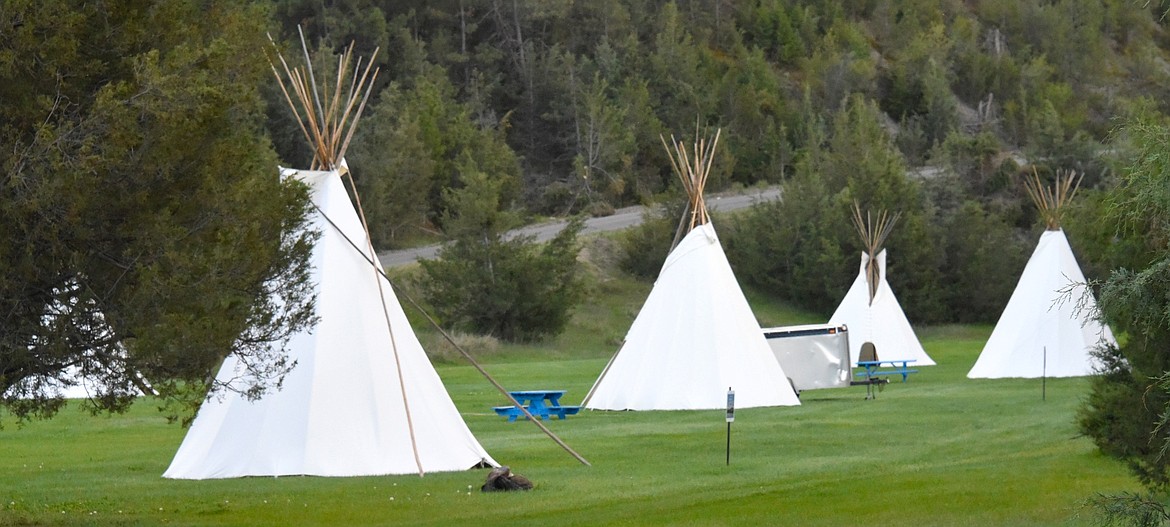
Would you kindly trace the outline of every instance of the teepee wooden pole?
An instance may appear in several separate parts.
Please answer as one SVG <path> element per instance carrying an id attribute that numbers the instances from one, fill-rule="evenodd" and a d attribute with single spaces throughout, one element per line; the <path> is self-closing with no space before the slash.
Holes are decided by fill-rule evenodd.
<path id="1" fill-rule="evenodd" d="M 363 94 L 363 105 L 370 92 L 373 78 L 362 77 L 349 93 L 351 100 L 341 101 L 349 64 L 352 58 L 353 44 L 349 47 L 340 59 L 333 91 L 329 91 L 329 85 L 323 86 L 328 104 L 326 111 L 317 88 L 311 60 L 303 34 L 298 26 L 306 62 L 305 69 L 295 68 L 290 71 L 285 60 L 280 57 L 293 88 L 305 112 L 305 122 L 301 124 L 303 132 L 306 128 L 311 131 L 309 139 L 315 150 L 314 165 L 335 171 L 344 167 L 344 161 L 338 149 L 344 126 L 358 94 Z M 420 476 L 426 475 L 421 459 L 405 377 L 395 334 L 382 284 L 376 264 L 374 278 L 377 285 L 395 364 L 413 458 Z M 352 174 L 345 170 L 345 176 L 355 197 L 356 207 L 366 238 L 366 249 L 355 247 L 361 253 L 368 251 L 374 253 L 369 233 L 368 224 Z M 355 128 L 360 117 L 360 111 L 350 123 L 350 133 Z M 283 79 L 276 75 L 288 99 Z M 290 103 L 296 114 L 296 105 Z M 338 111 L 344 105 L 346 112 Z M 344 237 L 345 232 L 338 230 Z"/>
<path id="2" fill-rule="evenodd" d="M 379 69 L 373 67 L 373 58 L 362 68 L 359 60 L 348 90 L 344 90 L 344 77 L 349 69 L 353 47 L 352 43 L 339 61 L 338 76 L 332 94 L 326 89 L 325 97 L 329 100 L 328 113 L 324 110 L 314 77 L 307 45 L 301 31 L 301 42 L 307 65 L 304 72 L 299 68 L 290 68 L 284 58 L 277 52 L 288 80 L 287 84 L 270 60 L 271 69 L 302 131 L 314 150 L 314 168 L 323 167 L 334 171 L 343 168 L 344 154 L 353 136 L 368 99 Z M 414 457 L 420 476 L 424 475 L 398 350 L 382 283 L 383 279 L 422 314 L 486 379 L 524 413 L 529 420 L 581 463 L 590 466 L 589 462 L 565 443 L 527 410 L 439 325 L 409 294 L 395 287 L 378 264 L 367 221 L 352 173 L 345 169 L 344 177 L 354 195 L 355 204 L 366 238 L 365 247 L 360 247 L 317 206 L 312 205 L 370 265 L 375 274 L 395 361 Z M 304 110 L 302 116 L 292 94 Z"/>
<path id="3" fill-rule="evenodd" d="M 681 177 L 683 172 L 678 163 L 677 158 L 682 156 L 676 156 L 677 149 L 675 137 L 671 134 L 671 141 L 668 146 L 664 136 L 660 134 L 660 140 L 667 153 L 674 174 L 679 175 L 684 188 L 688 195 L 688 200 L 686 205 L 680 218 L 671 244 L 668 253 L 674 249 L 680 241 L 686 229 L 687 222 L 692 205 L 689 199 L 690 191 L 687 187 L 687 183 L 686 179 Z M 676 149 L 672 153 L 672 147 Z"/>
<path id="4" fill-rule="evenodd" d="M 360 119 L 372 90 L 367 88 L 363 97 L 362 97 L 345 138 L 339 149 L 339 156 L 343 158 L 356 130 L 356 124 Z M 364 85 L 371 87 L 381 69 L 376 67 L 370 77 L 370 68 L 373 66 L 374 60 L 380 48 L 376 48 L 357 85 L 359 90 Z M 349 115 L 349 111 L 348 107 L 343 117 L 343 122 Z M 368 85 L 366 79 L 369 78 Z M 352 108 L 352 98 L 350 108 Z"/>
<path id="5" fill-rule="evenodd" d="M 317 92 L 316 83 L 311 65 L 311 57 L 307 49 L 307 43 L 300 25 L 297 26 L 302 49 L 305 59 L 307 65 L 310 65 L 307 69 L 309 87 L 313 96 L 312 99 L 308 99 L 304 102 L 310 102 L 315 103 L 316 110 L 319 115 L 325 115 Z"/>
<path id="6" fill-rule="evenodd" d="M 411 443 L 412 451 L 420 477 L 425 475 L 418 449 L 412 414 L 409 401 L 395 334 L 391 320 L 379 271 L 377 265 L 372 265 L 382 307 L 383 314 L 391 341 L 391 345 L 397 373 Z M 368 225 L 352 175 L 348 170 L 346 176 L 355 197 L 355 202 L 366 238 L 367 247 L 362 250 L 363 254 L 368 250 L 370 256 L 368 260 L 375 261 L 376 253 L 373 247 L 369 232 Z"/>
<path id="7" fill-rule="evenodd" d="M 705 200 L 705 188 L 714 158 L 714 154 L 720 135 L 719 129 L 711 140 L 700 136 L 696 125 L 696 136 L 689 150 L 683 141 L 679 141 L 672 134 L 670 144 L 666 142 L 665 136 L 660 135 L 660 140 L 668 154 L 672 170 L 678 177 L 688 198 L 687 206 L 671 247 L 671 251 L 677 245 L 683 233 L 692 230 L 696 227 L 711 222 Z M 686 224 L 686 231 L 682 229 Z"/>
<path id="8" fill-rule="evenodd" d="M 1042 183 L 1037 171 L 1033 166 L 1032 176 L 1024 181 L 1025 190 L 1036 206 L 1046 225 L 1046 230 L 1060 230 L 1065 208 L 1075 195 L 1083 178 L 1083 175 L 1078 176 L 1074 170 L 1063 173 L 1057 171 L 1056 180 L 1052 186 L 1047 186 Z"/>

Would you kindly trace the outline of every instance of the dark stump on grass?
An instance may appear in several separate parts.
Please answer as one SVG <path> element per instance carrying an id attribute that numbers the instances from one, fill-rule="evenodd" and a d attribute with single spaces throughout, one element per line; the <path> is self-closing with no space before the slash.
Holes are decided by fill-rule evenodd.
<path id="1" fill-rule="evenodd" d="M 484 492 L 528 490 L 533 489 L 533 484 L 526 478 L 520 475 L 511 473 L 509 466 L 500 466 L 492 470 L 487 477 L 485 482 L 481 489 Z"/>

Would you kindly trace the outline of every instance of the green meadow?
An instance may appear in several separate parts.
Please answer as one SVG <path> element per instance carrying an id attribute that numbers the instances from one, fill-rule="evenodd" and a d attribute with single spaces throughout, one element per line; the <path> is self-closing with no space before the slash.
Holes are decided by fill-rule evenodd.
<path id="1" fill-rule="evenodd" d="M 921 368 L 905 383 L 894 380 L 870 401 L 861 387 L 804 392 L 800 407 L 739 409 L 731 429 L 730 465 L 726 458 L 727 430 L 723 411 L 649 412 L 584 412 L 565 421 L 551 420 L 546 425 L 592 464 L 583 466 L 528 422 L 507 422 L 489 409 L 505 401 L 473 368 L 455 360 L 438 360 L 437 369 L 471 429 L 495 459 L 535 482 L 530 493 L 480 493 L 485 471 L 360 478 L 290 477 L 178 482 L 161 478 L 185 431 L 165 420 L 146 399 L 125 415 L 93 416 L 72 405 L 54 419 L 18 425 L 6 417 L 0 437 L 0 525 L 826 525 L 1091 525 L 1094 516 L 1083 503 L 1098 493 L 1139 489 L 1120 462 L 1103 457 L 1075 428 L 1074 413 L 1088 386 L 1085 379 L 971 381 L 965 378 L 991 328 L 984 325 L 920 328 L 919 337 L 939 366 Z M 497 347 L 478 355 L 490 373 L 510 389 L 558 388 L 568 390 L 564 403 L 578 403 L 600 372 L 649 287 L 618 279 L 593 282 L 593 298 L 607 298 L 606 303 L 582 306 L 567 333 L 543 345 Z M 748 293 L 763 326 L 805 322 L 816 318 Z M 433 332 L 421 330 L 423 342 L 435 339 Z"/>

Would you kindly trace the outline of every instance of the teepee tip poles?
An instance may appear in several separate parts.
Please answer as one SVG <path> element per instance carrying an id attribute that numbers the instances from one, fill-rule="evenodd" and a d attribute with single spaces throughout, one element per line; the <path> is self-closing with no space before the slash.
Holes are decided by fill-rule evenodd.
<path id="1" fill-rule="evenodd" d="M 1032 175 L 1024 181 L 1025 189 L 1040 213 L 1046 224 L 1046 230 L 1054 231 L 1060 229 L 1065 207 L 1071 200 L 1077 191 L 1083 176 L 1071 170 L 1066 172 L 1057 171 L 1056 180 L 1053 185 L 1047 186 L 1042 183 L 1037 170 L 1033 167 Z"/>
<path id="2" fill-rule="evenodd" d="M 671 135 L 671 140 L 668 144 L 664 136 L 660 134 L 660 139 L 668 154 L 673 172 L 678 176 L 688 197 L 688 205 L 683 221 L 687 223 L 687 231 L 710 221 L 704 198 L 705 187 L 708 179 L 721 133 L 721 129 L 716 129 L 714 136 L 709 139 L 701 136 L 697 129 L 695 139 L 689 152 L 684 142 Z M 689 222 L 684 218 L 689 215 Z M 680 222 L 680 235 L 682 226 Z"/>
<path id="3" fill-rule="evenodd" d="M 866 211 L 863 217 L 859 203 L 855 201 L 852 211 L 854 225 L 871 257 L 875 256 L 891 233 L 894 226 L 900 217 L 901 213 L 890 214 L 884 210 L 878 210 L 876 221 L 873 217 L 871 211 Z"/>
<path id="4" fill-rule="evenodd" d="M 353 61 L 354 43 L 350 44 L 338 59 L 338 70 L 335 85 L 331 92 L 328 85 L 323 86 L 328 105 L 324 103 L 316 82 L 306 42 L 302 31 L 301 44 L 306 64 L 304 68 L 290 66 L 278 49 L 276 55 L 285 74 L 280 73 L 270 58 L 270 65 L 286 101 L 292 109 L 301 130 L 314 152 L 313 168 L 341 169 L 341 162 L 352 138 L 380 69 L 373 66 L 379 49 L 375 49 L 369 61 L 362 67 L 362 60 L 358 59 L 351 76 L 348 72 Z M 344 89 L 346 77 L 350 78 L 349 90 Z M 273 48 L 278 48 L 273 38 L 269 35 Z"/>
<path id="5" fill-rule="evenodd" d="M 900 217 L 900 212 L 891 215 L 886 211 L 882 210 L 878 211 L 876 221 L 868 210 L 863 217 L 859 203 L 854 201 L 852 212 L 853 223 L 863 242 L 868 258 L 866 266 L 866 278 L 869 289 L 869 302 L 872 306 L 881 278 L 879 265 L 876 258 L 886 240 Z"/>

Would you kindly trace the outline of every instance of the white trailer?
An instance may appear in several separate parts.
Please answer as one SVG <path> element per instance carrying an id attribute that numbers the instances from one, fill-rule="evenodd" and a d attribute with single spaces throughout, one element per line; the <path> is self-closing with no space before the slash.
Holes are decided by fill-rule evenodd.
<path id="1" fill-rule="evenodd" d="M 767 341 L 794 389 L 798 392 L 805 390 L 849 386 L 852 376 L 849 348 L 848 331 L 845 325 L 818 324 L 808 325 L 766 328 L 762 330 Z"/>

